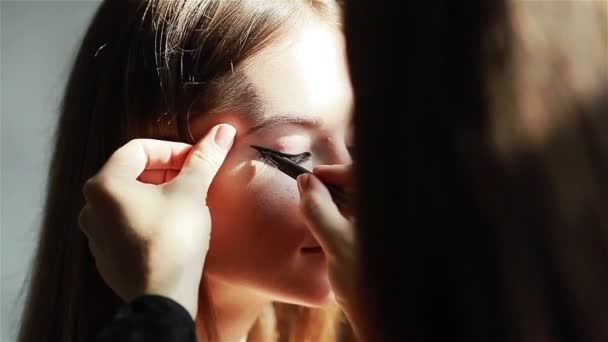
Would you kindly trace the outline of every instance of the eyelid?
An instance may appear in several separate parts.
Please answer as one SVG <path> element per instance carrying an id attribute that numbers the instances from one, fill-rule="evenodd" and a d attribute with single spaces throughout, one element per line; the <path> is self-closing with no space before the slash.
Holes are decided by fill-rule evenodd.
<path id="1" fill-rule="evenodd" d="M 302 163 L 307 161 L 312 157 L 312 153 L 310 152 L 306 152 L 298 154 L 289 154 L 271 149 L 267 149 L 278 155 L 286 158 L 296 163 Z M 259 154 L 263 156 L 262 152 Z"/>
<path id="2" fill-rule="evenodd" d="M 275 153 L 281 156 L 289 158 L 296 157 L 303 155 L 311 155 L 311 153 L 310 152 L 306 152 L 298 154 L 289 154 L 282 152 L 274 150 L 271 150 Z"/>
<path id="3" fill-rule="evenodd" d="M 312 154 L 313 153 L 307 152 L 305 152 L 300 154 L 294 155 L 289 155 L 286 157 L 297 163 L 302 163 L 307 161 L 311 158 Z"/>
<path id="4" fill-rule="evenodd" d="M 287 158 L 296 163 L 302 163 L 307 161 L 311 159 L 312 153 L 310 152 L 306 152 L 298 154 L 289 154 L 277 151 L 276 152 L 277 154 L 283 157 Z"/>
<path id="5" fill-rule="evenodd" d="M 268 149 L 270 150 L 274 153 L 280 156 L 285 157 L 291 159 L 295 159 L 302 158 L 309 159 L 312 155 L 312 153 L 310 152 L 305 152 L 297 154 L 290 154 L 278 151 L 273 149 Z"/>

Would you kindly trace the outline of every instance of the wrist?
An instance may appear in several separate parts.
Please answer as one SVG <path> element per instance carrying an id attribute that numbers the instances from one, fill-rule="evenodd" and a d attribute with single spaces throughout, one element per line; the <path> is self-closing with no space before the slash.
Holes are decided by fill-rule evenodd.
<path id="1" fill-rule="evenodd" d="M 179 304 L 187 310 L 193 320 L 195 319 L 198 308 L 198 301 L 199 285 L 200 281 L 195 282 L 189 281 L 188 282 L 174 283 L 169 286 L 163 286 L 159 284 L 150 284 L 144 291 L 144 295 L 159 295 L 170 299 Z"/>

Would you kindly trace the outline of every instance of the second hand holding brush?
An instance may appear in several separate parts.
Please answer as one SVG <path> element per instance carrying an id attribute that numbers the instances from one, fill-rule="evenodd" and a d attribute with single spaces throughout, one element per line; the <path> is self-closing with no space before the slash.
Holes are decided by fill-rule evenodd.
<path id="1" fill-rule="evenodd" d="M 255 149 L 263 156 L 276 166 L 278 169 L 295 180 L 300 174 L 309 173 L 313 173 L 287 158 L 278 154 L 274 150 L 254 145 L 250 145 Z M 331 195 L 334 202 L 343 209 L 350 211 L 350 196 L 338 187 L 332 184 L 325 184 Z"/>

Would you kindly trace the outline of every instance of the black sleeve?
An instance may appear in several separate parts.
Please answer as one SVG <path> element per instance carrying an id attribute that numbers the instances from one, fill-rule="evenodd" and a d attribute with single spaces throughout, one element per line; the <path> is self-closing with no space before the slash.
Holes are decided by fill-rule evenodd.
<path id="1" fill-rule="evenodd" d="M 195 326 L 194 322 L 185 308 L 176 302 L 168 298 L 160 296 L 146 295 L 137 298 L 121 307 L 111 322 L 103 328 L 96 338 L 96 342 L 153 342 L 157 341 L 196 342 Z"/>

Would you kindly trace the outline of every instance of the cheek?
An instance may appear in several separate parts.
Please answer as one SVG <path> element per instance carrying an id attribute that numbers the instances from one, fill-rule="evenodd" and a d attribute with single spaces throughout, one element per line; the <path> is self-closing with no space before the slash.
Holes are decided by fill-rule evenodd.
<path id="1" fill-rule="evenodd" d="M 248 202 L 243 204 L 251 209 L 256 217 L 253 221 L 258 224 L 262 223 L 276 233 L 288 233 L 300 224 L 299 215 L 299 193 L 296 181 L 281 173 L 277 169 L 255 161 L 256 169 L 255 175 L 247 185 Z"/>
<path id="2" fill-rule="evenodd" d="M 276 218 L 281 218 L 285 219 L 286 223 L 293 223 L 294 219 L 294 213 L 297 209 L 299 204 L 299 195 L 296 182 L 289 178 L 279 177 L 275 177 L 276 181 L 268 181 L 264 179 L 252 182 L 249 191 L 253 195 L 251 203 L 252 207 L 260 212 Z"/>
<path id="3" fill-rule="evenodd" d="M 225 170 L 221 170 L 216 177 L 210 190 L 210 206 L 215 203 L 220 204 L 217 208 L 232 208 L 231 203 L 238 203 L 241 210 L 255 209 L 264 212 L 272 212 L 276 215 L 284 211 L 292 211 L 294 206 L 299 204 L 299 192 L 295 180 L 283 174 L 275 168 L 262 161 L 250 160 L 238 164 Z"/>
<path id="4" fill-rule="evenodd" d="M 275 169 L 259 161 L 246 161 L 227 167 L 219 172 L 215 179 L 209 192 L 208 201 L 213 221 L 211 249 L 233 250 L 240 249 L 239 253 L 263 254 L 264 248 L 274 251 L 279 254 L 295 250 L 304 237 L 308 233 L 299 215 L 299 194 L 296 181 L 280 173 Z"/>
<path id="5" fill-rule="evenodd" d="M 287 274 L 291 274 L 296 266 L 302 244 L 312 238 L 300 215 L 299 208 L 299 195 L 296 181 L 257 161 L 247 161 L 219 173 L 213 183 L 208 198 L 208 202 L 212 219 L 212 229 L 210 246 L 205 265 L 205 273 L 222 277 L 226 280 L 260 286 L 268 279 L 282 279 Z"/>

